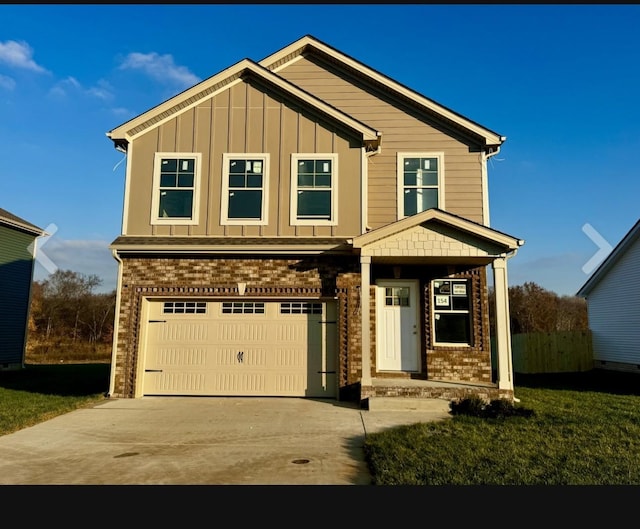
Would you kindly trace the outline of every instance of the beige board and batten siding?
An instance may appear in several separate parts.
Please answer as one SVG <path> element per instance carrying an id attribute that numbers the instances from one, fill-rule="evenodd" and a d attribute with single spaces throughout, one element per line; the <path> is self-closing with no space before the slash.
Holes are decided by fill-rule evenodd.
<path id="1" fill-rule="evenodd" d="M 132 177 L 129 183 L 129 205 L 125 230 L 126 235 L 191 236 L 353 236 L 360 233 L 360 201 L 353 198 L 362 195 L 360 178 L 362 159 L 361 140 L 351 137 L 339 128 L 249 80 L 243 80 L 187 109 L 135 138 L 130 160 Z M 290 226 L 291 153 L 338 153 L 338 226 Z M 151 225 L 150 218 L 153 184 L 154 156 L 156 152 L 171 153 L 202 153 L 198 221 L 195 225 Z M 224 153 L 269 153 L 268 225 L 221 226 L 220 215 Z"/>
<path id="2" fill-rule="evenodd" d="M 640 365 L 640 237 L 637 237 L 588 294 L 588 318 L 591 331 L 594 360 L 624 364 L 631 364 L 635 368 Z"/>
<path id="3" fill-rule="evenodd" d="M 353 117 L 380 131 L 383 139 L 381 153 L 370 158 L 368 189 L 368 224 L 373 229 L 397 220 L 397 152 L 415 152 L 444 153 L 444 180 L 445 210 L 477 222 L 483 223 L 482 159 L 480 143 L 434 119 L 427 122 L 426 112 L 419 119 L 416 112 L 391 103 L 390 97 L 333 68 L 315 57 L 301 57 L 277 71 L 278 75 L 288 80 Z"/>

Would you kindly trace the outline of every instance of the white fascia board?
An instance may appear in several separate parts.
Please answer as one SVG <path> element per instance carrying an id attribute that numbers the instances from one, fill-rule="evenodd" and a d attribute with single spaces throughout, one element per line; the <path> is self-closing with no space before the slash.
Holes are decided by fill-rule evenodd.
<path id="1" fill-rule="evenodd" d="M 242 82 L 242 75 L 248 70 L 267 82 L 300 99 L 309 105 L 316 108 L 361 134 L 364 141 L 379 141 L 381 134 L 376 130 L 342 112 L 285 80 L 269 70 L 248 59 L 244 59 L 235 65 L 217 74 L 142 114 L 108 132 L 107 136 L 114 141 L 120 139 L 130 142 L 149 129 L 145 129 L 132 134 L 128 132 L 156 116 L 169 111 L 181 103 L 193 99 L 190 103 L 181 106 L 179 110 L 170 113 L 162 119 L 155 122 L 150 126 L 156 127 L 175 117 L 177 112 L 183 112 L 201 103 L 204 98 L 211 98 L 223 91 L 227 90 L 235 84 Z M 226 80 L 230 81 L 214 91 L 205 92 L 210 88 Z"/>

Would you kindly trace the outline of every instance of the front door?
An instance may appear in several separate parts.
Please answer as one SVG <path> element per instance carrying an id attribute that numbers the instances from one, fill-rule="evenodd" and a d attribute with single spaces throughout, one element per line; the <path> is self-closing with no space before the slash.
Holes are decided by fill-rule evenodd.
<path id="1" fill-rule="evenodd" d="M 415 372 L 419 371 L 419 350 L 418 315 L 418 281 L 398 280 L 377 281 L 376 296 L 376 333 L 377 371 L 392 371 Z"/>

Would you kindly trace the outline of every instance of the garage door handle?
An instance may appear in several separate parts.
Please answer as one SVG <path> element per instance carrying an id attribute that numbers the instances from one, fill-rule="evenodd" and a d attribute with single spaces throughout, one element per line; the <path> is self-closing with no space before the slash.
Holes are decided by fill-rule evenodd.
<path id="1" fill-rule="evenodd" d="M 145 369 L 145 372 L 161 372 L 164 370 L 158 369 Z"/>
<path id="2" fill-rule="evenodd" d="M 323 374 L 336 374 L 336 373 L 335 369 L 334 371 L 318 371 L 317 373 L 321 374 L 325 373 Z"/>
<path id="3" fill-rule="evenodd" d="M 166 320 L 149 320 L 149 323 L 166 323 Z"/>
<path id="4" fill-rule="evenodd" d="M 336 321 L 320 321 L 317 323 L 324 324 L 322 323 L 327 324 L 335 324 L 338 322 Z"/>

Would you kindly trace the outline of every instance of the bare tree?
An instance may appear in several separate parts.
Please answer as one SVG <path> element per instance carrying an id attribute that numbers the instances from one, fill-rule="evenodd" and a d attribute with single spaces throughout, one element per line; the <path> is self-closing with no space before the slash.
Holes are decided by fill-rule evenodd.
<path id="1" fill-rule="evenodd" d="M 586 302 L 583 298 L 572 296 L 560 296 L 554 292 L 545 289 L 533 282 L 526 282 L 522 285 L 509 287 L 510 327 L 513 334 L 541 332 L 584 330 L 588 329 L 588 322 Z M 495 293 L 491 288 L 489 292 L 491 334 L 495 335 Z"/>

